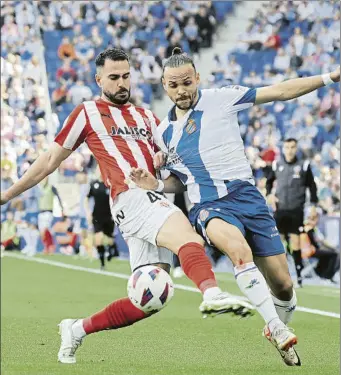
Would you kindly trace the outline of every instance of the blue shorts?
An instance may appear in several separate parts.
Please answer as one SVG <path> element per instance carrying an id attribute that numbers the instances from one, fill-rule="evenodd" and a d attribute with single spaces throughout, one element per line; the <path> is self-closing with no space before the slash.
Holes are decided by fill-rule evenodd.
<path id="1" fill-rule="evenodd" d="M 218 200 L 196 204 L 191 210 L 189 216 L 191 223 L 202 236 L 210 243 L 209 239 L 206 234 L 206 227 L 209 221 L 214 218 L 219 218 L 228 223 L 237 227 L 241 232 L 247 241 L 252 251 L 253 255 L 263 257 L 281 254 L 285 252 L 275 221 L 269 210 L 265 200 L 257 188 L 247 181 L 236 180 L 231 182 L 227 183 L 228 191 L 228 195 Z"/>

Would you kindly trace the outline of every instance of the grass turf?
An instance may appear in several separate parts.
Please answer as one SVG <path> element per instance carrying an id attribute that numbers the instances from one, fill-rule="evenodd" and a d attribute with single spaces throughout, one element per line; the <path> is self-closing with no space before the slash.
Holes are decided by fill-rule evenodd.
<path id="1" fill-rule="evenodd" d="M 298 349 L 303 363 L 302 368 L 289 368 L 284 365 L 275 349 L 261 335 L 263 324 L 258 315 L 246 320 L 240 320 L 236 317 L 224 316 L 203 320 L 197 310 L 201 299 L 200 294 L 176 289 L 174 299 L 164 311 L 130 327 L 115 331 L 106 331 L 87 337 L 78 352 L 76 365 L 58 365 L 56 358 L 59 345 L 57 325 L 61 319 L 69 317 L 83 317 L 101 309 L 110 302 L 126 295 L 126 280 L 71 270 L 5 257 L 2 261 L 2 310 L 1 333 L 2 351 L 1 370 L 4 375 L 64 375 L 73 374 L 92 375 L 97 374 L 128 375 L 278 375 L 290 373 L 334 375 L 339 374 L 339 319 L 297 312 L 293 325 L 299 337 Z M 339 298 L 335 290 L 321 287 L 308 287 L 298 291 L 299 304 L 306 307 L 339 312 Z M 50 259 L 92 268 L 98 268 L 98 263 L 57 255 L 44 259 Z M 107 268 L 111 271 L 129 273 L 128 262 L 114 260 Z M 229 275 L 220 274 L 221 284 L 234 293 L 239 292 Z M 193 285 L 183 277 L 179 283 L 187 285 Z"/>

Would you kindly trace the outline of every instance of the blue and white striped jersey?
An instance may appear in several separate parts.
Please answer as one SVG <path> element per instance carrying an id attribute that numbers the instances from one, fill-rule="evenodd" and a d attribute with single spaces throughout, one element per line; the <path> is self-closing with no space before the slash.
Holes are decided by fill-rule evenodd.
<path id="1" fill-rule="evenodd" d="M 214 200 L 224 197 L 228 193 L 226 183 L 236 179 L 253 181 L 251 168 L 246 156 L 238 122 L 237 113 L 252 106 L 255 102 L 256 90 L 240 86 L 229 86 L 219 89 L 207 89 L 199 91 L 199 99 L 196 105 L 187 112 L 185 116 L 178 121 L 174 118 L 175 106 L 169 113 L 168 117 L 163 120 L 155 131 L 154 138 L 161 150 L 167 154 L 167 162 L 165 168 L 178 177 L 187 186 L 189 198 L 192 203 L 200 203 Z"/>

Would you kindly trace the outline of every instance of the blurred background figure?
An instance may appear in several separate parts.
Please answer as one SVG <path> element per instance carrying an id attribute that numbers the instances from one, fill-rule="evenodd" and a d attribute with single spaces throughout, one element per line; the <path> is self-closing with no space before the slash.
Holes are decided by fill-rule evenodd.
<path id="1" fill-rule="evenodd" d="M 317 210 L 316 207 L 311 207 L 308 211 L 304 226 L 303 242 L 305 244 L 303 253 L 306 258 L 311 257 L 318 260 L 314 268 L 315 273 L 323 280 L 326 280 L 331 282 L 335 282 L 334 278 L 336 273 L 340 270 L 340 255 L 339 250 L 329 243 L 321 232 L 318 227 L 319 223 L 319 217 L 321 214 L 321 210 Z"/>
<path id="2" fill-rule="evenodd" d="M 279 233 L 280 233 L 283 241 L 288 240 L 288 248 L 294 259 L 297 275 L 298 286 L 302 286 L 302 278 L 301 273 L 303 268 L 300 235 L 303 230 L 304 220 L 304 208 L 306 201 L 306 190 L 309 189 L 310 195 L 310 203 L 314 205 L 318 204 L 317 188 L 309 161 L 297 158 L 297 140 L 293 138 L 285 139 L 283 150 L 283 159 L 273 163 L 272 171 L 269 173 L 266 185 L 267 196 L 268 202 L 274 211 L 274 215 Z M 273 185 L 276 180 L 276 191 L 273 193 Z"/>
<path id="3" fill-rule="evenodd" d="M 93 208 L 91 213 L 88 202 L 87 201 L 85 207 L 86 207 L 89 224 L 93 226 L 94 234 L 94 244 L 97 249 L 101 266 L 101 270 L 105 270 L 105 258 L 107 252 L 107 260 L 110 261 L 114 257 L 119 255 L 115 242 L 114 235 L 114 227 L 115 227 L 110 208 L 109 193 L 109 188 L 105 186 L 102 180 L 101 175 L 98 170 L 96 174 L 96 179 L 91 182 L 89 191 L 87 195 L 87 199 L 93 199 Z"/>

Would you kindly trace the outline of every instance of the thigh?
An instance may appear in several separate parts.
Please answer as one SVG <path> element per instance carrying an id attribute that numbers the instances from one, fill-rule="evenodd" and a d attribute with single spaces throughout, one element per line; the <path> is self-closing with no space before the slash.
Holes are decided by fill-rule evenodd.
<path id="1" fill-rule="evenodd" d="M 157 235 L 156 241 L 159 246 L 165 247 L 169 249 L 177 255 L 180 248 L 187 243 L 194 242 L 204 245 L 203 239 L 195 232 L 186 216 L 182 213 L 183 212 L 179 210 L 173 213 L 164 223 L 160 229 Z"/>
<path id="2" fill-rule="evenodd" d="M 240 265 L 244 263 L 248 263 L 253 261 L 252 253 L 250 248 L 245 239 L 241 231 L 235 226 L 228 223 L 220 218 L 212 218 L 208 223 L 206 228 L 206 232 L 207 236 L 212 244 L 225 254 L 228 255 L 232 262 L 235 266 Z"/>
<path id="3" fill-rule="evenodd" d="M 137 188 L 132 189 L 120 194 L 112 204 L 112 211 L 114 219 L 124 237 L 135 237 L 148 242 L 156 246 L 157 237 L 161 229 L 172 215 L 180 211 L 175 205 L 168 201 L 166 197 L 161 194 Z M 176 231 L 173 231 L 171 236 L 176 237 Z"/>
<path id="4" fill-rule="evenodd" d="M 267 257 L 282 254 L 285 252 L 275 220 L 271 214 L 264 198 L 258 190 L 254 186 L 250 185 L 250 187 L 244 192 L 243 197 L 245 203 L 242 213 L 241 220 L 246 230 L 246 239 L 252 250 L 254 256 L 262 256 Z"/>
<path id="5" fill-rule="evenodd" d="M 262 257 L 255 256 L 254 258 L 255 262 L 260 270 L 264 276 L 270 288 L 274 293 L 278 292 L 292 288 L 292 282 L 287 263 L 286 254 L 281 254 L 272 256 Z"/>
<path id="6" fill-rule="evenodd" d="M 132 271 L 133 271 L 140 267 L 153 264 L 158 265 L 163 264 L 165 269 L 169 267 L 172 263 L 173 253 L 167 249 L 155 246 L 148 242 L 135 237 L 127 237 L 126 240 L 129 250 L 129 254 L 130 264 Z"/>

